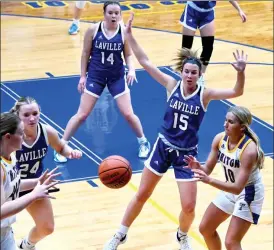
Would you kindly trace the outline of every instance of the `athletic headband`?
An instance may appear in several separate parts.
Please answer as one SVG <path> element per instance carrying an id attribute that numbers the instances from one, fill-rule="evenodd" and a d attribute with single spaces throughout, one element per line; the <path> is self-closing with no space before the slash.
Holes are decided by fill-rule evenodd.
<path id="1" fill-rule="evenodd" d="M 193 57 L 187 57 L 185 60 L 184 64 L 185 62 L 185 64 L 188 63 L 196 64 L 199 68 L 201 71 L 202 64 L 201 63 L 197 58 Z"/>

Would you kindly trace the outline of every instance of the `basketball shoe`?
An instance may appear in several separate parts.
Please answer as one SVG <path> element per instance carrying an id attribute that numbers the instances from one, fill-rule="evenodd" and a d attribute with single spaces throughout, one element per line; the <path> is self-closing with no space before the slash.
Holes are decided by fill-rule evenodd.
<path id="1" fill-rule="evenodd" d="M 117 247 L 120 245 L 125 243 L 127 239 L 127 235 L 123 235 L 119 233 L 116 233 L 112 238 L 112 239 L 107 242 L 104 247 L 103 250 L 117 250 Z"/>
<path id="2" fill-rule="evenodd" d="M 19 241 L 17 245 L 19 249 L 30 250 L 37 250 L 34 245 L 29 244 L 25 239 L 21 239 L 23 240 Z"/>
<path id="3" fill-rule="evenodd" d="M 147 158 L 149 153 L 150 153 L 150 144 L 147 140 L 144 142 L 140 143 L 138 157 L 141 158 Z"/>
<path id="4" fill-rule="evenodd" d="M 180 245 L 180 250 L 192 250 L 190 243 L 190 240 L 188 236 L 186 235 L 180 234 L 177 230 L 176 237 L 176 238 L 178 242 Z"/>
<path id="5" fill-rule="evenodd" d="M 64 156 L 58 153 L 54 150 L 54 161 L 58 163 L 63 163 L 67 162 L 67 158 Z"/>
<path id="6" fill-rule="evenodd" d="M 78 24 L 74 22 L 73 22 L 69 28 L 68 33 L 71 35 L 75 35 L 80 31 L 80 27 L 79 24 Z"/>

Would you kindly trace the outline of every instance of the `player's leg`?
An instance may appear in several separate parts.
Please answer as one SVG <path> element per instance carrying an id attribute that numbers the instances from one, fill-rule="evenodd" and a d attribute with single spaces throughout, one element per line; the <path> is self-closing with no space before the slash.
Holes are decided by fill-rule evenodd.
<path id="1" fill-rule="evenodd" d="M 241 250 L 241 242 L 243 238 L 252 224 L 257 224 L 260 216 L 263 204 L 264 198 L 264 185 L 260 182 L 258 183 L 246 186 L 242 192 L 237 198 L 234 209 L 232 218 L 227 232 L 225 241 L 226 249 L 231 250 L 231 249 L 236 250 Z"/>
<path id="2" fill-rule="evenodd" d="M 217 231 L 216 230 L 220 224 L 226 220 L 230 215 L 224 212 L 213 204 L 214 203 L 211 203 L 206 210 L 206 211 L 199 226 L 199 230 L 200 232 L 203 236 L 205 241 L 208 248 L 209 249 L 220 250 L 222 249 L 221 244 L 221 240 Z"/>
<path id="3" fill-rule="evenodd" d="M 192 249 L 187 234 L 194 219 L 195 215 L 195 211 L 197 192 L 197 183 L 194 181 L 177 181 L 178 186 L 180 195 L 181 209 L 181 211 L 179 217 L 179 228 L 177 232 L 177 240 L 179 243 L 181 247 L 181 249 Z"/>
<path id="4" fill-rule="evenodd" d="M 205 73 L 207 67 L 210 61 L 212 55 L 214 42 L 215 28 L 215 23 L 214 18 L 215 20 L 215 14 L 213 9 L 212 11 L 203 14 L 201 22 L 199 23 L 199 27 L 202 41 L 202 45 L 203 49 L 201 55 L 201 60 L 203 64 L 202 71 L 202 73 Z"/>
<path id="5" fill-rule="evenodd" d="M 196 21 L 195 18 L 195 10 L 190 7 L 191 6 L 186 5 L 183 13 L 180 19 L 180 23 L 182 24 L 182 48 L 184 48 L 191 49 L 193 44 L 194 37 L 197 27 Z"/>
<path id="6" fill-rule="evenodd" d="M 34 202 L 29 206 L 28 205 L 27 210 L 32 217 L 35 223 L 35 225 L 31 230 L 27 236 L 18 244 L 19 249 L 27 249 L 31 250 L 35 249 L 35 244 L 54 231 L 54 222 L 53 211 L 51 203 L 52 202 L 48 199 L 41 199 L 43 200 L 38 200 Z"/>
<path id="7" fill-rule="evenodd" d="M 92 79 L 88 78 L 86 84 L 86 88 L 84 92 L 81 96 L 80 103 L 77 113 L 73 116 L 72 116 L 67 124 L 65 131 L 64 130 L 63 140 L 67 143 L 77 130 L 80 126 L 87 118 L 90 113 L 93 109 L 105 86 L 104 84 L 97 84 L 99 83 L 93 81 Z M 63 163 L 67 161 L 67 159 L 63 156 L 55 151 L 54 152 L 54 161 L 59 163 Z"/>
<path id="8" fill-rule="evenodd" d="M 138 155 L 141 158 L 147 158 L 150 151 L 150 144 L 144 134 L 142 125 L 138 116 L 134 113 L 132 105 L 131 100 L 130 92 L 126 82 L 126 79 L 127 78 L 123 77 L 118 80 L 114 82 L 109 85 L 108 86 L 110 92 L 116 101 L 119 109 L 121 113 L 128 123 L 134 132 L 137 138 L 139 144 L 139 148 Z"/>
<path id="9" fill-rule="evenodd" d="M 196 179 L 193 178 L 193 172 L 189 169 L 183 168 L 186 164 L 184 161 L 184 156 L 187 155 L 197 156 L 197 148 L 189 151 L 175 150 L 171 150 L 170 156 L 174 170 L 174 172 L 178 187 L 180 196 L 181 210 L 179 217 L 179 227 L 176 236 L 177 240 L 180 245 L 180 249 L 191 250 L 190 240 L 188 236 L 188 232 L 191 226 L 195 216 L 195 210 L 197 195 L 197 184 Z"/>
<path id="10" fill-rule="evenodd" d="M 81 124 L 85 121 L 90 113 L 94 107 L 98 98 L 98 97 L 92 95 L 86 92 L 84 92 L 81 96 L 80 104 L 77 112 L 69 121 L 66 127 L 63 137 L 64 140 L 67 141 L 70 139 L 77 130 Z"/>
<path id="11" fill-rule="evenodd" d="M 225 240 L 225 245 L 227 250 L 242 250 L 241 243 L 241 242 L 243 238 L 247 232 L 251 225 L 251 222 L 245 220 L 241 218 L 237 217 L 233 215 L 229 225 Z"/>
<path id="12" fill-rule="evenodd" d="M 127 208 L 123 218 L 120 226 L 118 230 L 111 240 L 106 243 L 104 250 L 116 250 L 118 246 L 126 241 L 126 236 L 128 232 L 129 228 L 140 213 L 145 203 L 149 199 L 153 192 L 156 186 L 162 177 L 169 167 L 165 160 L 167 152 L 166 147 L 162 141 L 158 138 L 155 143 L 152 151 L 149 157 L 145 162 L 145 167 L 143 171 L 141 181 L 138 190 L 136 194 L 129 204 Z"/>
<path id="13" fill-rule="evenodd" d="M 84 7 L 86 3 L 86 1 L 75 1 L 74 11 L 73 16 L 73 21 L 70 27 L 69 26 L 69 31 L 68 31 L 70 35 L 74 35 L 78 33 L 80 30 L 80 21 L 81 15 L 83 11 Z"/>
<path id="14" fill-rule="evenodd" d="M 144 205 L 151 195 L 158 182 L 160 181 L 161 177 L 153 173 L 152 171 L 145 167 L 143 171 L 140 185 L 138 190 L 136 194 L 129 204 L 127 208 L 123 218 L 120 226 L 118 230 L 110 241 L 108 241 L 104 247 L 104 250 L 116 250 L 119 245 L 125 243 L 127 234 L 130 226 L 134 221 L 140 213 Z"/>

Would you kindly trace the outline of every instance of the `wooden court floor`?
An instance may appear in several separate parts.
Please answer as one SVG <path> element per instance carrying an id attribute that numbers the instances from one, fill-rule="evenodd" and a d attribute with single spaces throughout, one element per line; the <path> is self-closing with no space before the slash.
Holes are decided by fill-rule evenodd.
<path id="1" fill-rule="evenodd" d="M 34 9 L 20 2 L 1 2 L 1 80 L 6 81 L 46 77 L 45 72 L 49 72 L 56 76 L 61 76 L 79 74 L 80 66 L 80 58 L 84 33 L 90 24 L 82 21 L 80 34 L 76 36 L 70 36 L 66 33 L 70 23 L 74 3 L 66 1 L 64 7 L 51 7 L 42 2 L 36 3 L 43 8 Z M 235 72 L 231 66 L 220 62 L 229 62 L 233 60 L 232 52 L 236 49 L 243 49 L 248 53 L 250 62 L 255 63 L 248 65 L 246 72 L 246 86 L 244 96 L 231 101 L 235 104 L 247 106 L 257 117 L 273 126 L 273 3 L 269 1 L 240 1 L 241 6 L 248 16 L 248 22 L 243 25 L 232 6 L 225 1 L 218 3 L 216 10 L 216 39 L 212 60 L 215 64 L 209 66 L 206 76 L 207 86 L 225 88 L 235 83 Z M 56 194 L 57 200 L 53 202 L 56 224 L 55 233 L 47 238 L 37 245 L 39 250 L 53 249 L 60 250 L 90 249 L 99 250 L 118 228 L 122 216 L 129 201 L 136 191 L 140 180 L 140 174 L 136 174 L 129 185 L 123 189 L 114 191 L 104 187 L 97 181 L 99 188 L 93 188 L 86 182 L 79 182 L 62 184 L 62 192 Z M 159 249 L 167 250 L 178 249 L 175 239 L 175 232 L 177 228 L 177 219 L 179 212 L 179 196 L 171 169 L 160 183 L 152 197 L 130 230 L 128 242 L 121 249 L 135 250 L 146 249 L 150 250 Z M 158 2 L 141 1 L 151 7 L 149 9 L 135 10 L 136 15 L 134 32 L 139 42 L 144 48 L 152 62 L 159 66 L 172 65 L 172 59 L 181 44 L 181 27 L 178 21 L 184 6 L 177 4 L 170 6 L 162 5 Z M 258 227 L 253 225 L 243 241 L 243 249 L 254 250 L 261 249 L 268 250 L 273 249 L 273 160 L 267 157 L 263 173 L 266 190 L 266 197 Z M 203 213 L 206 207 L 219 191 L 201 183 L 199 188 L 196 218 L 190 233 L 194 250 L 206 249 L 198 232 L 198 226 Z M 24 211 L 18 215 L 18 221 L 14 226 L 16 238 L 24 237 L 33 223 L 28 214 Z M 88 3 L 83 14 L 83 21 L 97 21 L 102 19 L 102 5 Z M 219 230 L 223 241 L 228 223 L 224 223 Z M 198 36 L 194 43 L 194 48 L 201 48 L 201 43 Z M 213 173 L 217 178 L 222 178 L 222 172 L 217 170 Z M 129 15 L 129 11 L 124 11 L 123 15 L 125 22 Z M 122 4 L 128 5 L 141 2 L 128 2 Z M 137 68 L 141 67 L 135 60 Z"/>

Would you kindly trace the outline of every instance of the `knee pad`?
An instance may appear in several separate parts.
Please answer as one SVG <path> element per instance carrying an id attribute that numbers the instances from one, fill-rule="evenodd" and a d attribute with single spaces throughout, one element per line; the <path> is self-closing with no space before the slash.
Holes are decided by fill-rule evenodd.
<path id="1" fill-rule="evenodd" d="M 214 37 L 215 36 L 208 36 L 206 37 L 201 37 L 202 41 L 203 50 L 201 56 L 201 60 L 203 64 L 203 65 L 207 66 L 208 65 L 213 51 Z"/>
<path id="2" fill-rule="evenodd" d="M 86 1 L 76 1 L 76 3 L 75 4 L 78 9 L 83 9 L 86 3 Z"/>
<path id="3" fill-rule="evenodd" d="M 193 36 L 183 35 L 182 38 L 182 48 L 184 48 L 191 49 L 192 47 L 194 37 Z"/>

